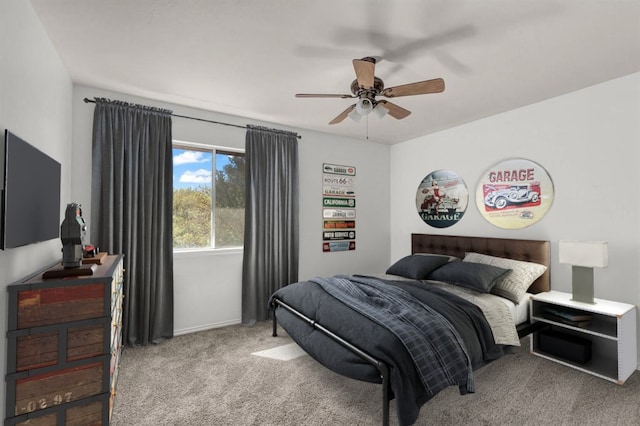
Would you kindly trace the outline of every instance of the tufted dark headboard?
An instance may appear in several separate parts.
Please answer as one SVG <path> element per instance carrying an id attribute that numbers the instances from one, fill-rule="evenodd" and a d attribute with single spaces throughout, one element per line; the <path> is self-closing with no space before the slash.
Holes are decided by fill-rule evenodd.
<path id="1" fill-rule="evenodd" d="M 457 257 L 464 258 L 466 252 L 475 252 L 495 256 L 538 263 L 547 266 L 546 272 L 535 281 L 527 291 L 531 293 L 538 293 L 550 290 L 550 241 L 475 237 L 422 234 L 412 234 L 412 254 L 419 253 L 428 253 L 452 255 Z"/>

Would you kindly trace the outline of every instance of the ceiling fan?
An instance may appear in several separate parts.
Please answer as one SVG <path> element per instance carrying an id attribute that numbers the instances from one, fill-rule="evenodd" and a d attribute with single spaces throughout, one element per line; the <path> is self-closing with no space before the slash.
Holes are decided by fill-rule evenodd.
<path id="1" fill-rule="evenodd" d="M 411 112 L 387 100 L 376 100 L 377 95 L 389 98 L 444 92 L 444 80 L 439 78 L 385 88 L 383 80 L 375 76 L 375 70 L 376 58 L 370 57 L 365 57 L 361 59 L 354 59 L 353 62 L 356 78 L 351 85 L 351 94 L 296 94 L 295 96 L 301 98 L 358 98 L 357 102 L 346 109 L 333 119 L 329 124 L 336 124 L 342 122 L 347 116 L 358 121 L 364 116 L 373 112 L 380 117 L 388 114 L 397 119 L 402 119 L 408 116 Z"/>

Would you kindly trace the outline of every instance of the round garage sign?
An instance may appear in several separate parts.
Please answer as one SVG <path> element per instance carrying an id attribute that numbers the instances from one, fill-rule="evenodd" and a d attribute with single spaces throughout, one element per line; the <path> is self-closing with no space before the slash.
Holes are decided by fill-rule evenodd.
<path id="1" fill-rule="evenodd" d="M 416 207 L 419 215 L 424 222 L 432 227 L 443 228 L 451 226 L 458 222 L 463 216 L 467 208 L 468 202 L 468 190 L 466 185 L 462 178 L 456 173 L 450 170 L 437 170 L 427 175 L 421 182 L 418 187 L 416 194 Z"/>
<path id="2" fill-rule="evenodd" d="M 509 159 L 496 164 L 484 172 L 478 184 L 476 192 L 476 205 L 481 215 L 489 222 L 498 227 L 506 229 L 520 229 L 536 223 L 541 220 L 551 207 L 554 193 L 553 182 L 544 168 L 535 162 L 524 159 Z"/>

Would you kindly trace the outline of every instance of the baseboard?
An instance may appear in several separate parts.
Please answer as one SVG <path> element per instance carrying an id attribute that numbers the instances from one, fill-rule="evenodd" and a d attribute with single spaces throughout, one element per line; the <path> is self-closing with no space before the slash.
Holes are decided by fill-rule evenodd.
<path id="1" fill-rule="evenodd" d="M 174 336 L 184 335 L 208 330 L 227 326 L 240 324 L 242 320 L 239 319 L 227 321 L 195 327 L 187 328 L 178 330 L 174 330 Z"/>

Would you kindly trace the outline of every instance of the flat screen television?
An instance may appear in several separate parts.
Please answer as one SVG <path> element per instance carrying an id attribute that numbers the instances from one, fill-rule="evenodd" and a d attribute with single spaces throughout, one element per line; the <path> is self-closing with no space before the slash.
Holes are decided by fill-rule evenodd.
<path id="1" fill-rule="evenodd" d="M 0 226 L 0 249 L 8 249 L 48 240 L 59 237 L 61 212 L 60 198 L 61 180 L 61 165 L 56 161 L 9 131 L 5 129 L 4 150 L 4 170 L 2 192 L 2 220 Z"/>

